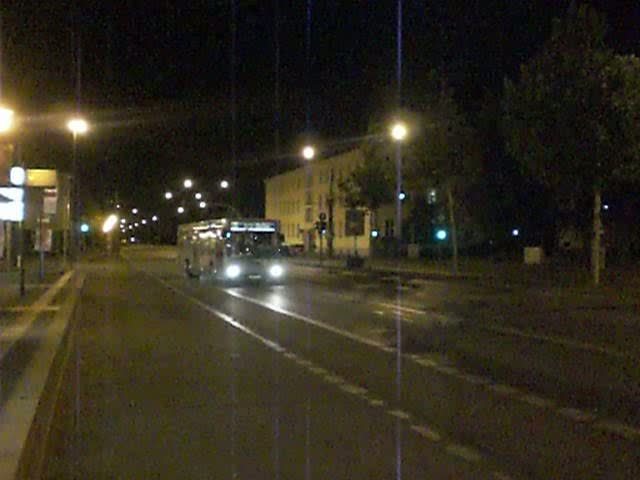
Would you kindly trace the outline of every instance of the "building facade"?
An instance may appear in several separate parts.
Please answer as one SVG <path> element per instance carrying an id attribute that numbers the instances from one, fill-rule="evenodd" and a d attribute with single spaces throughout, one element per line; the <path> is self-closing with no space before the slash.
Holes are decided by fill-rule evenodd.
<path id="1" fill-rule="evenodd" d="M 333 243 L 334 253 L 338 255 L 353 254 L 356 248 L 359 255 L 368 256 L 370 251 L 371 228 L 369 215 L 365 213 L 363 234 L 355 237 L 347 235 L 347 210 L 339 186 L 342 180 L 348 177 L 359 162 L 364 161 L 360 150 L 355 149 L 330 157 L 311 161 L 298 168 L 265 180 L 265 209 L 267 218 L 279 220 L 282 232 L 288 245 L 303 245 L 306 252 L 319 252 L 321 245 L 326 253 L 328 237 L 331 233 L 329 226 L 322 239 L 315 225 L 323 216 L 328 224 L 333 223 Z"/>

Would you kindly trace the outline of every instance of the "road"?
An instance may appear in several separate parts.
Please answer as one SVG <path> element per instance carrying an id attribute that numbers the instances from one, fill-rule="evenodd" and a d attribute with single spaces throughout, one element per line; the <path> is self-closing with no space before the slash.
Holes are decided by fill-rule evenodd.
<path id="1" fill-rule="evenodd" d="M 439 352 L 411 346 L 412 332 L 425 313 L 402 301 L 411 294 L 383 283 L 363 295 L 351 278 L 329 280 L 300 272 L 284 285 L 223 286 L 182 277 L 174 262 L 151 249 L 131 251 L 126 260 L 117 259 L 82 265 L 86 274 L 73 350 L 54 422 L 47 478 L 268 478 L 272 479 L 467 478 L 640 478 L 640 435 L 629 422 L 572 404 L 565 391 L 554 398 L 531 385 L 513 384 L 511 372 L 480 372 Z M 456 327 L 456 316 L 440 316 L 429 333 Z M 510 344 L 512 337 L 493 336 L 494 343 Z"/>

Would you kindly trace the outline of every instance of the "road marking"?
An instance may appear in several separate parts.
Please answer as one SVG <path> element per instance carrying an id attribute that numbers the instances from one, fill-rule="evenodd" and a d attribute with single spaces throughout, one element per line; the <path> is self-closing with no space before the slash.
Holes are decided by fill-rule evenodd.
<path id="1" fill-rule="evenodd" d="M 553 408 L 557 405 L 554 401 L 534 394 L 527 394 L 520 398 L 520 400 L 531 405 L 536 406 L 542 408 Z"/>
<path id="2" fill-rule="evenodd" d="M 294 360 L 295 360 L 299 357 L 296 354 L 288 351 L 286 352 L 284 352 L 284 356 L 289 359 Z"/>
<path id="3" fill-rule="evenodd" d="M 607 347 L 574 340 L 564 337 L 532 333 L 520 330 L 513 327 L 505 327 L 497 325 L 489 325 L 485 324 L 480 327 L 484 329 L 502 334 L 543 341 L 576 349 L 605 354 L 616 358 L 635 359 L 633 355 L 623 352 L 611 347 Z"/>
<path id="4" fill-rule="evenodd" d="M 561 415 L 567 417 L 575 421 L 580 422 L 591 422 L 595 420 L 596 416 L 588 412 L 579 409 L 573 408 L 561 408 L 556 411 Z"/>
<path id="5" fill-rule="evenodd" d="M 383 407 L 384 405 L 384 401 L 379 399 L 374 398 L 370 398 L 369 400 L 369 404 L 374 407 Z"/>
<path id="6" fill-rule="evenodd" d="M 435 367 L 439 365 L 439 363 L 433 360 L 426 358 L 412 358 L 415 362 L 421 365 L 426 367 L 431 368 Z"/>
<path id="7" fill-rule="evenodd" d="M 476 385 L 488 385 L 492 383 L 492 382 L 489 378 L 471 374 L 468 374 L 460 372 L 457 377 L 470 383 Z"/>
<path id="8" fill-rule="evenodd" d="M 482 459 L 482 455 L 477 451 L 471 448 L 461 445 L 455 444 L 451 444 L 446 446 L 446 451 L 450 454 L 463 459 L 470 462 L 477 462 Z"/>
<path id="9" fill-rule="evenodd" d="M 432 369 L 441 373 L 453 376 L 456 376 L 460 373 L 458 369 L 454 367 L 442 365 L 436 365 L 432 367 Z"/>
<path id="10" fill-rule="evenodd" d="M 325 376 L 324 375 L 324 380 L 330 383 L 338 385 L 345 384 L 346 382 L 343 378 L 337 375 L 330 374 Z"/>
<path id="11" fill-rule="evenodd" d="M 395 410 L 387 411 L 390 415 L 403 420 L 407 420 L 411 418 L 410 414 L 402 410 L 397 409 Z"/>
<path id="12" fill-rule="evenodd" d="M 441 440 L 441 436 L 437 432 L 430 428 L 422 425 L 411 425 L 410 428 L 421 436 L 433 442 L 437 442 Z"/>
<path id="13" fill-rule="evenodd" d="M 37 318 L 39 314 L 43 311 L 68 282 L 74 272 L 72 269 L 63 275 L 45 292 L 31 305 L 29 310 L 26 310 L 22 316 L 15 320 L 14 324 L 3 329 L 0 333 L 0 340 L 3 344 L 3 348 L 0 351 L 0 360 L 1 362 L 18 340 L 23 337 Z"/>
<path id="14" fill-rule="evenodd" d="M 309 369 L 311 372 L 317 375 L 323 376 L 327 374 L 328 374 L 327 370 L 321 367 L 317 366 L 313 365 L 315 366 L 310 366 Z"/>
<path id="15" fill-rule="evenodd" d="M 505 396 L 517 396 L 522 393 L 519 389 L 503 384 L 494 384 L 489 387 L 490 389 L 499 394 Z"/>
<path id="16" fill-rule="evenodd" d="M 604 419 L 595 423 L 594 427 L 600 430 L 603 430 L 612 433 L 630 440 L 635 440 L 640 439 L 640 429 L 631 426 L 614 420 Z"/>
<path id="17" fill-rule="evenodd" d="M 29 306 L 21 306 L 5 307 L 0 309 L 0 312 L 14 313 L 27 312 L 36 309 L 41 312 L 57 312 L 60 308 L 60 306 L 54 306 L 50 305 L 39 308 L 37 308 L 31 305 Z"/>
<path id="18" fill-rule="evenodd" d="M 400 310 L 405 312 L 417 314 L 421 314 L 422 315 L 427 313 L 426 311 L 422 310 L 415 309 L 410 307 L 407 307 L 402 305 L 386 303 L 387 302 L 376 302 L 376 305 L 397 310 Z"/>
<path id="19" fill-rule="evenodd" d="M 341 389 L 346 392 L 355 395 L 363 395 L 367 393 L 367 390 L 364 388 L 349 384 L 345 384 L 340 386 Z"/>
<path id="20" fill-rule="evenodd" d="M 386 346 L 379 342 L 354 334 L 350 332 L 316 320 L 311 318 L 285 309 L 266 302 L 255 299 L 229 289 L 222 290 L 232 296 L 284 315 L 291 317 L 317 327 L 345 337 L 357 342 L 362 343 L 377 348 L 386 352 L 394 351 L 394 349 Z"/>

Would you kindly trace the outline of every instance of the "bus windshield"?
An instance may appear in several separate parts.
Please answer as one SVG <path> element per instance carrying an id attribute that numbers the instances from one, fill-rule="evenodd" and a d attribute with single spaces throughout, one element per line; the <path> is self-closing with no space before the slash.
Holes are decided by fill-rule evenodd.
<path id="1" fill-rule="evenodd" d="M 277 233 L 273 232 L 227 232 L 227 238 L 226 247 L 228 256 L 249 256 L 261 258 L 265 258 L 277 256 L 279 251 L 277 241 Z"/>

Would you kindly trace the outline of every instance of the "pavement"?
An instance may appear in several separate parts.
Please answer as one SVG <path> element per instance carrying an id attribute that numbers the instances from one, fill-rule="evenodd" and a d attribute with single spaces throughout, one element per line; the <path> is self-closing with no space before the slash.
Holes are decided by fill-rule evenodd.
<path id="1" fill-rule="evenodd" d="M 613 355 L 615 345 L 603 345 L 594 331 L 592 343 L 554 332 L 543 335 L 538 318 L 530 332 L 496 317 L 493 331 L 485 318 L 474 323 L 452 307 L 501 298 L 505 306 L 512 292 L 459 281 L 402 278 L 332 272 L 305 266 L 294 266 L 286 284 L 229 286 L 183 277 L 169 249 L 143 248 L 123 250 L 124 260 L 105 259 L 81 265 L 87 280 L 81 297 L 75 341 L 54 418 L 46 478 L 448 478 L 599 478 L 640 478 L 640 430 L 622 392 L 613 389 L 607 404 L 607 377 L 637 375 L 637 361 Z M 596 408 L 585 407 L 590 396 Z"/>

